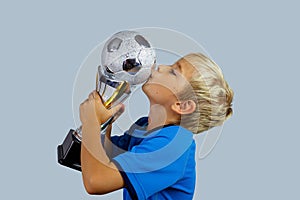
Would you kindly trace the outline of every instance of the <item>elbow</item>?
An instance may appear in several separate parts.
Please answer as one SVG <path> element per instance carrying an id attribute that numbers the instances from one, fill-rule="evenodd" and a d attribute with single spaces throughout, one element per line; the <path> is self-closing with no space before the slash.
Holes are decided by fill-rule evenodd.
<path id="1" fill-rule="evenodd" d="M 92 184 L 93 183 L 88 182 L 90 183 L 84 182 L 84 186 L 87 193 L 91 195 L 98 195 L 99 193 L 98 192 Z"/>
<path id="2" fill-rule="evenodd" d="M 91 177 L 87 179 L 84 179 L 84 186 L 87 193 L 91 195 L 101 195 L 109 193 L 106 191 L 105 190 L 101 183 L 96 179 L 93 177 Z"/>

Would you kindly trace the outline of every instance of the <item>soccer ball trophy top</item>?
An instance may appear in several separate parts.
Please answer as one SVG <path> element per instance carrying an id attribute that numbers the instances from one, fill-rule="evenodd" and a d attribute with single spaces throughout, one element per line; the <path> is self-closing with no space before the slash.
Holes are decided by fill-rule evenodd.
<path id="1" fill-rule="evenodd" d="M 151 74 L 151 68 L 155 66 L 156 60 L 155 52 L 148 41 L 140 33 L 133 31 L 121 31 L 111 36 L 105 44 L 102 50 L 101 59 L 101 64 L 98 68 L 96 84 L 96 90 L 102 98 L 105 107 L 109 108 L 122 102 L 129 96 L 131 92 L 136 86 L 145 82 Z M 71 129 L 67 135 L 63 143 L 57 147 L 58 161 L 62 165 L 81 171 L 80 157 L 81 141 L 81 127 L 75 130 Z M 112 116 L 109 120 L 101 125 L 101 132 L 105 131 L 106 127 L 116 119 Z"/>
<path id="2" fill-rule="evenodd" d="M 115 34 L 106 42 L 102 51 L 101 60 L 102 67 L 106 76 L 110 77 L 113 80 L 122 81 L 126 81 L 132 86 L 140 84 L 147 80 L 151 72 L 151 68 L 155 63 L 155 52 L 148 41 L 144 37 L 138 33 L 133 31 L 123 31 Z"/>

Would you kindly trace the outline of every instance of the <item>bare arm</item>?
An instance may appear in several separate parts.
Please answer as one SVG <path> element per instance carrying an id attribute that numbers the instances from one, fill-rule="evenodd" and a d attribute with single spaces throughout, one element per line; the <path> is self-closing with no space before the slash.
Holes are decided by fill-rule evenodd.
<path id="1" fill-rule="evenodd" d="M 95 93 L 93 93 L 86 101 L 81 104 L 80 109 L 80 118 L 82 122 L 82 132 L 81 159 L 82 175 L 83 181 L 86 191 L 90 194 L 103 194 L 114 191 L 123 187 L 124 187 L 124 182 L 122 177 L 116 166 L 110 160 L 101 144 L 101 137 L 99 137 L 100 129 L 101 129 L 100 125 L 99 120 L 102 120 L 97 113 L 97 108 L 102 114 L 103 120 L 104 121 L 108 119 L 112 115 L 113 111 L 111 110 L 108 111 L 104 106 L 98 107 L 101 102 L 99 95 L 99 102 Z"/>
<path id="2" fill-rule="evenodd" d="M 109 158 L 111 158 L 112 154 L 113 145 L 111 139 L 112 123 L 108 125 L 106 130 L 104 142 L 104 148 Z M 114 114 L 114 118 L 113 122 L 123 113 L 125 109 L 123 105 L 119 105 L 120 107 L 121 108 L 117 111 L 118 112 Z"/>
<path id="3" fill-rule="evenodd" d="M 109 158 L 111 158 L 112 152 L 112 147 L 111 136 L 112 124 L 108 125 L 108 126 L 106 130 L 104 144 L 104 148 Z"/>

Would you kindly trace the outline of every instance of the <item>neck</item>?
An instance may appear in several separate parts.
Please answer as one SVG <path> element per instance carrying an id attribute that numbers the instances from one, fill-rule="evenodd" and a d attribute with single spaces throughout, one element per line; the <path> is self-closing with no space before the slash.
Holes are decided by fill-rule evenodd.
<path id="1" fill-rule="evenodd" d="M 150 101 L 150 111 L 148 117 L 148 125 L 147 130 L 151 130 L 157 127 L 169 124 L 176 124 L 176 123 L 178 120 L 178 116 L 174 114 L 174 113 L 170 108 L 169 110 L 168 106 L 152 103 Z"/>

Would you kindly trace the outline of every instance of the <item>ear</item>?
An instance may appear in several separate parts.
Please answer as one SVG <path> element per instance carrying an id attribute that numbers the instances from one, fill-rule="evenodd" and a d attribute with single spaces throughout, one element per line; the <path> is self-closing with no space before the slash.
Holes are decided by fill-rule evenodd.
<path id="1" fill-rule="evenodd" d="M 196 103 L 192 100 L 188 100 L 184 101 L 178 101 L 171 105 L 171 109 L 175 112 L 181 115 L 185 114 L 189 114 L 193 113 L 196 109 Z"/>

